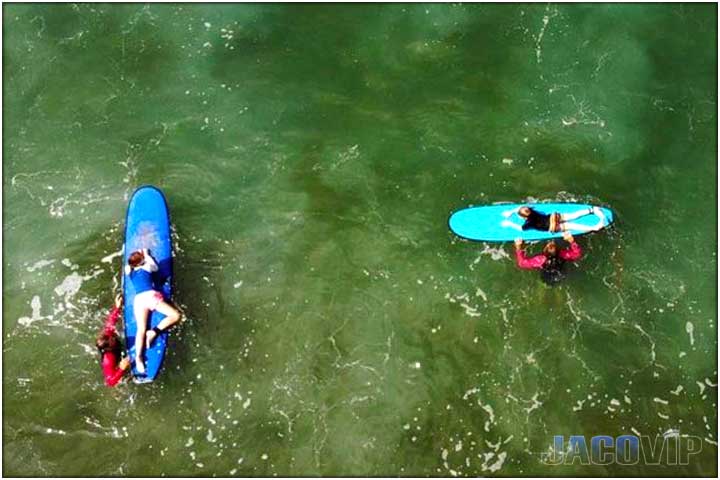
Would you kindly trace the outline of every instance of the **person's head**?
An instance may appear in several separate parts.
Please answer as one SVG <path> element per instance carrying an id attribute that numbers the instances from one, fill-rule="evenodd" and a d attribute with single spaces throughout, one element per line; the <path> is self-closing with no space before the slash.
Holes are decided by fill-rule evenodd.
<path id="1" fill-rule="evenodd" d="M 97 337 L 96 342 L 96 346 L 98 350 L 101 354 L 107 351 L 117 351 L 121 349 L 119 337 L 116 334 L 103 331 Z"/>
<path id="2" fill-rule="evenodd" d="M 531 211 L 530 207 L 526 206 L 523 206 L 519 208 L 518 213 L 520 216 L 524 218 L 528 218 L 530 215 Z"/>
<path id="3" fill-rule="evenodd" d="M 137 267 L 143 264 L 145 259 L 143 254 L 142 251 L 134 251 L 128 258 L 128 264 L 133 268 Z"/>
<path id="4" fill-rule="evenodd" d="M 543 252 L 546 256 L 553 257 L 557 256 L 558 252 L 557 246 L 555 242 L 553 241 L 549 241 L 545 246 L 543 249 Z"/>

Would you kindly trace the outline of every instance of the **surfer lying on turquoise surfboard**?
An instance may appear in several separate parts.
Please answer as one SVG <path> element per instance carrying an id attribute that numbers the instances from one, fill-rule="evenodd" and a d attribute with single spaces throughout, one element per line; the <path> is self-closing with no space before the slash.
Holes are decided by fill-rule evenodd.
<path id="1" fill-rule="evenodd" d="M 165 302 L 161 292 L 154 290 L 153 286 L 152 273 L 158 270 L 157 264 L 146 248 L 133 252 L 128 258 L 127 271 L 136 293 L 133 305 L 137 328 L 135 340 L 136 364 L 136 370 L 141 374 L 145 374 L 145 363 L 142 355 L 144 348 L 148 348 L 159 333 L 178 322 L 181 314 L 172 306 Z M 158 325 L 150 330 L 147 330 L 148 316 L 150 312 L 156 310 L 166 316 Z"/>
<path id="2" fill-rule="evenodd" d="M 516 256 L 517 265 L 523 269 L 537 269 L 541 270 L 541 277 L 547 284 L 552 285 L 556 284 L 564 278 L 563 269 L 564 263 L 578 260 L 582 255 L 582 251 L 580 247 L 569 232 L 563 232 L 563 239 L 569 243 L 569 247 L 565 249 L 560 249 L 554 241 L 549 241 L 545 246 L 542 253 L 528 258 L 523 249 L 523 241 L 519 238 L 515 240 Z"/>
<path id="3" fill-rule="evenodd" d="M 577 232 L 587 232 L 599 230 L 604 227 L 605 216 L 601 209 L 597 207 L 592 207 L 575 212 L 562 214 L 560 213 L 544 214 L 528 206 L 523 206 L 516 209 L 508 210 L 502 213 L 504 217 L 509 218 L 513 213 L 517 212 L 519 216 L 525 219 L 523 226 L 516 224 L 508 220 L 505 220 L 500 224 L 504 227 L 509 227 L 521 231 L 531 229 L 543 231 L 555 232 L 573 230 Z M 590 215 L 595 214 L 599 219 L 596 225 L 590 226 L 577 223 L 572 223 L 571 221 L 586 215 Z"/>

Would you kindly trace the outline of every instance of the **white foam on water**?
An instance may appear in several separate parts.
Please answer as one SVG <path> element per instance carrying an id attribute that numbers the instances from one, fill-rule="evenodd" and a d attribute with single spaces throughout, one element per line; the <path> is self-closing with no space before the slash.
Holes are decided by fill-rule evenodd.
<path id="1" fill-rule="evenodd" d="M 55 260 L 39 260 L 34 264 L 26 269 L 28 272 L 33 272 L 36 270 L 41 269 L 47 266 L 51 265 L 55 263 Z"/>
<path id="2" fill-rule="evenodd" d="M 491 405 L 487 404 L 483 404 L 478 401 L 478 403 L 485 412 L 489 414 L 489 419 L 485 422 L 484 427 L 484 431 L 489 432 L 490 430 L 490 425 L 494 425 L 495 424 L 495 420 L 494 411 Z"/>
<path id="3" fill-rule="evenodd" d="M 493 261 L 501 260 L 505 258 L 509 259 L 510 257 L 508 253 L 501 247 L 490 247 L 489 245 L 485 244 L 483 249 L 480 253 L 480 255 L 489 255 Z"/>
<path id="4" fill-rule="evenodd" d="M 540 393 L 536 393 L 531 399 L 532 403 L 533 402 L 531 406 L 527 408 L 524 409 L 528 415 L 533 411 L 537 409 L 543 405 L 543 402 L 539 401 L 537 398 L 539 394 Z"/>
<path id="5" fill-rule="evenodd" d="M 685 327 L 686 331 L 689 336 L 689 338 L 691 346 L 695 345 L 694 344 L 694 326 L 692 322 L 688 321 Z"/>
<path id="6" fill-rule="evenodd" d="M 550 18 L 547 14 L 542 18 L 543 24 L 539 33 L 536 40 L 536 61 L 539 65 L 542 61 L 541 57 L 542 53 L 541 44 L 543 36 L 544 36 L 545 30 L 549 22 Z"/>
<path id="7" fill-rule="evenodd" d="M 44 318 L 40 313 L 42 307 L 40 299 L 38 295 L 34 295 L 30 303 L 31 308 L 32 312 L 30 317 L 22 317 L 18 319 L 18 323 L 26 327 L 30 326 L 31 324 Z"/>
<path id="8" fill-rule="evenodd" d="M 103 263 L 111 263 L 113 259 L 123 254 L 123 249 L 121 248 L 120 250 L 112 253 L 102 258 L 101 261 Z"/>
<path id="9" fill-rule="evenodd" d="M 465 310 L 465 314 L 472 317 L 477 317 L 481 316 L 481 314 L 477 309 L 476 307 L 473 307 L 465 303 L 460 303 L 461 307 Z"/>
<path id="10" fill-rule="evenodd" d="M 71 298 L 78 293 L 82 285 L 84 278 L 76 272 L 74 272 L 67 276 L 66 276 L 62 283 L 54 289 L 56 295 L 63 297 L 67 299 Z"/>
<path id="11" fill-rule="evenodd" d="M 61 262 L 61 264 L 65 266 L 74 270 L 78 268 L 78 265 L 72 263 L 68 258 L 64 258 Z"/>
<path id="12" fill-rule="evenodd" d="M 491 472 L 495 472 L 501 469 L 505 461 L 507 456 L 507 452 L 500 452 L 497 456 L 496 461 L 490 465 L 487 465 L 487 460 L 482 466 L 483 471 L 489 470 Z"/>
<path id="13" fill-rule="evenodd" d="M 634 327 L 639 331 L 640 331 L 643 336 L 647 338 L 650 343 L 651 347 L 651 352 L 650 352 L 652 363 L 654 363 L 656 359 L 656 354 L 655 349 L 656 345 L 654 341 L 650 335 L 639 325 L 634 323 Z"/>
<path id="14" fill-rule="evenodd" d="M 467 400 L 467 399 L 469 396 L 480 392 L 480 390 L 478 387 L 474 387 L 474 388 L 467 390 L 463 396 L 463 400 Z"/>

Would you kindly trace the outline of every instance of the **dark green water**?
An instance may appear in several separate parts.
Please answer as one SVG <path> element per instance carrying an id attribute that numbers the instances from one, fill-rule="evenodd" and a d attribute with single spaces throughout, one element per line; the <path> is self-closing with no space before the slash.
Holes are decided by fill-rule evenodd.
<path id="1" fill-rule="evenodd" d="M 676 5 L 481 5 L 5 5 L 3 9 L 3 474 L 39 476 L 414 475 L 418 476 L 717 475 L 717 6 L 712 4 Z M 104 388 L 92 344 L 117 286 L 124 212 L 130 192 L 146 182 L 166 191 L 176 231 L 177 299 L 188 319 L 173 335 L 164 372 L 156 384 Z M 579 240 L 587 254 L 560 288 L 551 289 L 513 264 L 511 247 L 458 241 L 445 227 L 450 212 L 468 205 L 528 199 L 586 201 L 611 207 L 618 217 L 616 229 Z M 548 466 L 540 460 L 555 435 L 659 435 L 671 429 L 702 438 L 702 451 L 686 466 Z"/>

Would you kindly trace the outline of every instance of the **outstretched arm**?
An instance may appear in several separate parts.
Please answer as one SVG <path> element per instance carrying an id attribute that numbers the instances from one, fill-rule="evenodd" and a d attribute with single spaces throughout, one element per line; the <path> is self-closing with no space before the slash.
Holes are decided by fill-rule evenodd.
<path id="1" fill-rule="evenodd" d="M 154 258 L 152 257 L 147 249 L 143 249 L 143 252 L 145 260 L 143 265 L 141 268 L 151 273 L 158 271 L 158 266 Z"/>
<path id="2" fill-rule="evenodd" d="M 538 255 L 528 258 L 522 248 L 522 239 L 516 239 L 515 241 L 516 253 L 516 261 L 519 268 L 524 269 L 538 269 L 542 267 L 546 260 L 546 256 L 543 254 Z"/>
<path id="3" fill-rule="evenodd" d="M 542 267 L 546 260 L 546 256 L 543 254 L 541 254 L 528 258 L 522 250 L 516 250 L 516 261 L 518 266 L 522 269 L 529 269 L 529 270 L 542 268 Z"/>
<path id="4" fill-rule="evenodd" d="M 518 231 L 523 231 L 522 225 L 519 225 L 512 222 L 508 220 L 504 220 L 500 223 L 502 227 L 510 228 L 514 229 Z"/>
<path id="5" fill-rule="evenodd" d="M 582 250 L 578 243 L 573 241 L 570 245 L 569 248 L 560 250 L 559 254 L 562 259 L 568 261 L 575 261 L 581 258 L 582 254 Z"/>
<path id="6" fill-rule="evenodd" d="M 578 244 L 574 240 L 573 236 L 568 232 L 563 232 L 563 239 L 570 243 L 569 248 L 560 250 L 559 255 L 563 260 L 570 261 L 575 261 L 579 259 L 582 255 L 582 250 Z"/>
<path id="7" fill-rule="evenodd" d="M 515 207 L 517 208 L 510 209 L 502 212 L 502 216 L 506 218 L 509 218 L 510 216 L 518 211 L 520 207 Z"/>
<path id="8" fill-rule="evenodd" d="M 113 308 L 108 315 L 105 322 L 104 328 L 105 332 L 114 332 L 118 319 L 120 315 L 122 303 L 122 295 L 118 294 L 115 299 L 115 303 Z"/>

